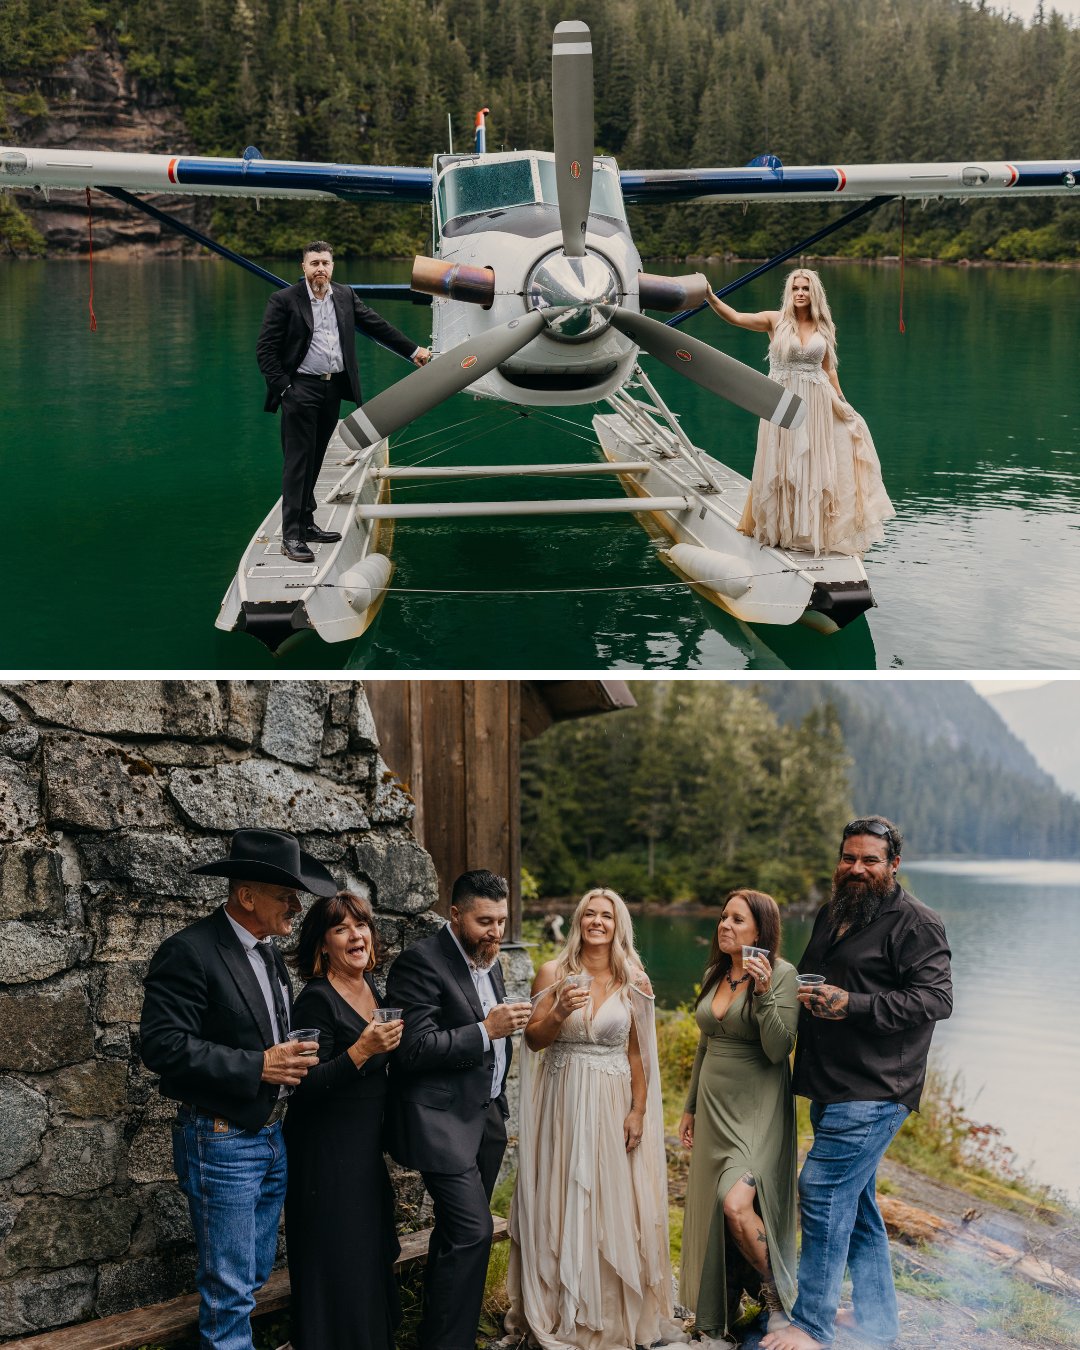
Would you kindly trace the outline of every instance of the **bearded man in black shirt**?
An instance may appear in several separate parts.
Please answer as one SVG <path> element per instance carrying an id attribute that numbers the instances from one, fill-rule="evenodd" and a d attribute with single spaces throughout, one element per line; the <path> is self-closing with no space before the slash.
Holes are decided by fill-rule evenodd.
<path id="1" fill-rule="evenodd" d="M 899 829 L 880 815 L 855 819 L 844 828 L 831 901 L 820 909 L 799 970 L 826 976 L 824 984 L 799 988 L 800 1014 L 792 1090 L 810 1099 L 815 1139 L 799 1179 L 802 1242 L 798 1275 L 798 1295 L 788 1328 L 768 1334 L 761 1343 L 765 1350 L 815 1350 L 832 1342 L 837 1323 L 851 1328 L 871 1344 L 887 1345 L 898 1335 L 898 1319 L 886 1230 L 876 1202 L 876 1173 L 881 1157 L 908 1114 L 919 1106 L 934 1023 L 949 1017 L 952 1007 L 950 953 L 940 917 L 903 889 L 896 880 L 902 844 Z M 837 1312 L 845 1265 L 851 1270 L 854 1309 Z"/>

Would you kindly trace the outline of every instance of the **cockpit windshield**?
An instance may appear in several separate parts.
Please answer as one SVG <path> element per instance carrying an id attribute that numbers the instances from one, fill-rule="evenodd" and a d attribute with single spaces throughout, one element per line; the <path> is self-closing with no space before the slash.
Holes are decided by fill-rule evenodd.
<path id="1" fill-rule="evenodd" d="M 439 217 L 443 225 L 460 218 L 541 202 L 550 206 L 557 206 L 557 197 L 554 160 L 547 158 L 529 156 L 520 158 L 491 160 L 476 158 L 449 167 L 439 178 L 438 195 Z M 625 222 L 618 172 L 613 163 L 597 161 L 594 169 L 591 212 Z"/>
<path id="2" fill-rule="evenodd" d="M 618 175 L 612 166 L 601 162 L 594 162 L 594 168 L 590 212 L 622 221 L 626 219 L 622 201 Z M 555 165 L 553 160 L 538 160 L 542 190 L 543 202 L 558 206 L 556 183 Z"/>

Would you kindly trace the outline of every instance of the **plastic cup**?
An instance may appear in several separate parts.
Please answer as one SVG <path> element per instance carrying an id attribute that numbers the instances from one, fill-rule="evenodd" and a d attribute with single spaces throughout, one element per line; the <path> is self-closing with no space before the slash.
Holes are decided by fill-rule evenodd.
<path id="1" fill-rule="evenodd" d="M 769 950 L 763 948 L 750 945 L 743 945 L 742 950 L 742 957 L 744 964 L 750 957 L 759 957 L 767 961 L 769 956 Z"/>
<path id="2" fill-rule="evenodd" d="M 402 1019 L 403 1009 L 390 1007 L 379 1007 L 374 1010 L 372 1022 L 383 1024 Z"/>
<path id="3" fill-rule="evenodd" d="M 300 1028 L 289 1031 L 286 1038 L 289 1041 L 313 1041 L 318 1043 L 320 1039 L 320 1030 L 316 1028 Z M 318 1052 L 317 1049 L 313 1051 L 304 1051 L 303 1053 L 311 1057 L 317 1057 Z"/>
<path id="4" fill-rule="evenodd" d="M 799 973 L 797 976 L 797 982 L 800 987 L 807 988 L 811 988 L 819 986 L 826 982 L 826 977 L 819 974 L 805 973 L 807 974 Z"/>
<path id="5" fill-rule="evenodd" d="M 585 972 L 578 972 L 568 977 L 567 983 L 572 986 L 581 989 L 590 989 L 594 979 L 592 974 Z"/>

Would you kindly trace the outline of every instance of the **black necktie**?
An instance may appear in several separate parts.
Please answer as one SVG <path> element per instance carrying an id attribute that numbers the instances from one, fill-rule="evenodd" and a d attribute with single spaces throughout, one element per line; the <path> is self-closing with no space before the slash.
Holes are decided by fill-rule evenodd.
<path id="1" fill-rule="evenodd" d="M 274 956 L 269 942 L 257 942 L 255 950 L 258 952 L 266 967 L 270 985 L 274 1009 L 278 1022 L 279 1034 L 284 1038 L 289 1030 L 289 1019 Z"/>

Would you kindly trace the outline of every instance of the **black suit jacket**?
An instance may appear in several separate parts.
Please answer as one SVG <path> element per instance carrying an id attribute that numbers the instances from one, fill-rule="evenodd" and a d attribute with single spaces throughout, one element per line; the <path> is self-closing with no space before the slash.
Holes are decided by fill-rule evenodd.
<path id="1" fill-rule="evenodd" d="M 400 1164 L 423 1171 L 458 1174 L 475 1164 L 484 1132 L 487 1108 L 491 1100 L 495 1056 L 492 1047 L 485 1051 L 479 1023 L 485 1018 L 470 971 L 447 927 L 409 947 L 396 958 L 389 971 L 385 1005 L 403 1007 L 404 1035 L 391 1063 L 390 1090 L 386 1117 L 388 1150 Z M 503 1001 L 506 994 L 498 962 L 490 972 L 497 999 Z M 507 1113 L 504 1076 L 495 1095 L 505 1120 Z M 506 1038 L 506 1067 L 508 1071 L 513 1047 Z"/>
<path id="2" fill-rule="evenodd" d="M 141 1020 L 141 1054 L 146 1067 L 161 1076 L 160 1087 L 163 1096 L 185 1102 L 251 1131 L 262 1127 L 278 1099 L 279 1086 L 262 1082 L 263 1051 L 274 1043 L 268 1009 L 249 959 L 222 908 L 167 939 L 154 955 L 144 982 L 145 996 Z M 275 946 L 274 954 L 279 976 L 291 996 L 291 985 L 282 959 Z"/>
<path id="3" fill-rule="evenodd" d="M 290 385 L 309 348 L 314 328 L 312 310 L 306 282 L 302 281 L 292 286 L 278 290 L 269 297 L 256 347 L 258 364 L 267 384 L 266 411 L 275 413 L 280 405 L 283 391 Z M 355 346 L 356 329 L 360 328 L 366 335 L 407 359 L 418 345 L 360 300 L 348 286 L 331 283 L 338 324 L 342 355 L 353 401 L 361 403 L 361 388 Z"/>

